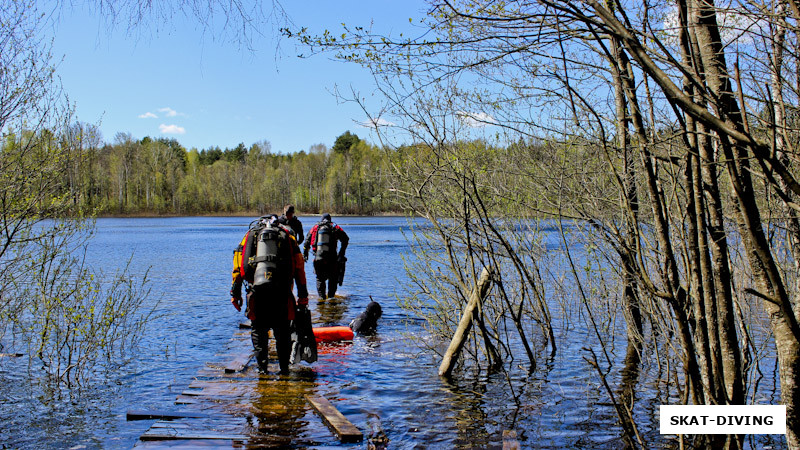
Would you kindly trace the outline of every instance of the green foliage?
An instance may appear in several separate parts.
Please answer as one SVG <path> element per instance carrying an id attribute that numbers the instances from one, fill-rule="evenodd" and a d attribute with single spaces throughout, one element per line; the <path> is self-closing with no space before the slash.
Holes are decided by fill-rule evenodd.
<path id="1" fill-rule="evenodd" d="M 32 246 L 29 253 L 21 254 L 17 261 L 25 276 L 16 278 L 10 291 L 8 306 L 0 311 L 0 328 L 10 334 L 6 342 L 9 347 L 28 354 L 31 366 L 40 368 L 53 380 L 68 385 L 81 384 L 126 363 L 142 335 L 153 309 L 144 310 L 143 305 L 149 293 L 146 274 L 140 281 L 133 278 L 125 270 L 109 277 L 84 264 L 81 250 L 94 229 L 90 222 L 84 228 L 73 233 L 54 232 Z M 53 226 L 57 231 L 60 227 L 57 221 Z"/>
<path id="2" fill-rule="evenodd" d="M 357 144 L 361 141 L 357 135 L 353 134 L 348 130 L 336 139 L 333 148 L 332 146 L 332 151 L 338 154 L 347 155 L 352 147 Z"/>
<path id="3" fill-rule="evenodd" d="M 113 191 L 114 184 L 144 186 L 154 208 L 163 208 L 164 191 L 184 169 L 183 156 L 176 142 L 147 139 L 137 142 L 128 135 L 117 134 L 115 146 L 101 146 L 101 136 L 96 126 L 73 122 L 72 109 L 53 75 L 54 66 L 48 45 L 38 39 L 40 28 L 47 26 L 50 16 L 37 10 L 36 2 L 0 1 L 3 17 L 0 21 L 0 168 L 0 348 L 28 353 L 32 376 L 44 373 L 57 382 L 78 383 L 105 368 L 124 362 L 124 356 L 136 342 L 149 315 L 139 309 L 147 294 L 144 283 L 132 280 L 124 273 L 110 279 L 84 265 L 82 256 L 94 225 L 91 218 L 97 208 L 112 204 L 112 196 L 123 207 L 133 197 L 128 190 Z"/>
<path id="4" fill-rule="evenodd" d="M 507 147 L 493 146 L 482 140 L 464 140 L 434 153 L 425 145 L 405 146 L 393 149 L 374 146 L 346 131 L 336 141 L 346 151 L 336 152 L 321 145 L 293 154 L 272 154 L 266 141 L 247 147 L 242 143 L 233 148 L 185 149 L 174 139 L 148 137 L 138 140 L 124 134 L 117 135 L 113 144 L 100 145 L 93 126 L 74 123 L 69 139 L 47 132 L 6 135 L 6 158 L 13 158 L 15 148 L 34 147 L 39 150 L 26 153 L 26 160 L 13 163 L 25 171 L 3 171 L 6 185 L 30 186 L 31 191 L 17 194 L 35 202 L 43 217 L 58 217 L 85 212 L 115 214 L 156 214 L 263 213 L 279 211 L 286 203 L 294 204 L 299 212 L 316 213 L 324 210 L 336 213 L 371 214 L 386 212 L 416 211 L 417 206 L 396 195 L 404 189 L 402 175 L 418 169 L 420 164 L 446 164 L 498 185 L 517 185 L 521 175 L 552 176 L 556 169 L 573 160 L 587 159 L 586 146 L 554 146 L 543 143 L 517 142 Z M 504 189 L 504 195 L 493 199 L 488 207 L 494 212 L 504 211 L 509 205 L 527 212 L 538 210 L 543 204 L 556 202 L 539 189 Z M 65 183 L 35 185 L 37 177 L 59 177 L 66 173 Z M 43 147 L 33 141 L 59 145 L 58 156 L 42 151 Z M 442 189 L 456 189 L 453 180 L 442 180 Z M 26 184 L 20 181 L 23 173 L 31 173 Z M 564 174 L 565 180 L 580 179 Z"/>
<path id="5" fill-rule="evenodd" d="M 199 160 L 201 164 L 206 165 L 210 165 L 222 158 L 223 154 L 222 150 L 218 147 L 213 147 L 206 150 L 202 150 L 199 155 L 200 155 Z"/>
<path id="6" fill-rule="evenodd" d="M 168 174 L 183 170 L 181 160 L 175 159 L 173 166 L 160 158 L 173 154 L 163 142 L 148 140 L 137 142 L 122 140 L 117 158 L 108 158 L 96 145 L 96 129 L 83 123 L 64 127 L 58 132 L 49 130 L 8 132 L 0 144 L 0 229 L 0 293 L 0 346 L 30 355 L 31 368 L 40 369 L 54 381 L 79 384 L 99 371 L 125 362 L 127 353 L 134 347 L 150 315 L 140 307 L 147 297 L 146 280 L 133 280 L 124 272 L 110 278 L 84 265 L 82 255 L 93 232 L 93 221 L 88 218 L 110 180 L 109 174 L 98 174 L 94 169 L 106 162 L 123 175 L 135 162 L 151 169 L 141 183 L 152 186 L 151 194 L 169 183 Z M 164 208 L 163 199 L 154 195 L 151 199 L 154 208 Z M 140 150 L 139 154 L 126 153 L 134 148 Z"/>
<path id="7" fill-rule="evenodd" d="M 226 150 L 223 154 L 225 160 L 232 163 L 237 162 L 244 163 L 248 154 L 248 151 L 242 142 L 235 147 L 235 148 L 230 150 Z"/>
<path id="8" fill-rule="evenodd" d="M 75 190 L 72 200 L 75 205 L 103 213 L 126 214 L 156 213 L 195 214 L 257 212 L 262 213 L 279 211 L 286 203 L 293 203 L 300 212 L 318 212 L 324 210 L 339 213 L 369 214 L 397 210 L 387 197 L 391 171 L 386 156 L 390 151 L 369 144 L 347 131 L 337 140 L 342 152 L 329 151 L 324 145 L 312 146 L 309 151 L 292 154 L 273 154 L 268 142 L 258 142 L 247 148 L 243 142 L 232 148 L 209 147 L 203 150 L 192 149 L 188 151 L 173 139 L 147 137 L 135 141 L 130 135 L 120 134 L 116 136 L 114 144 L 85 146 L 75 151 L 84 163 L 74 167 Z"/>

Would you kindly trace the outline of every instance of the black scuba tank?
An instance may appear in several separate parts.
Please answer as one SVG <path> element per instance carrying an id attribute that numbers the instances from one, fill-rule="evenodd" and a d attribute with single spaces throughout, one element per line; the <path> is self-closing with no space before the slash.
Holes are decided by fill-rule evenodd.
<path id="1" fill-rule="evenodd" d="M 318 227 L 316 238 L 316 244 L 315 259 L 318 260 L 328 259 L 335 250 L 335 244 L 333 234 L 334 229 L 332 224 L 329 222 L 322 222 Z"/>
<path id="2" fill-rule="evenodd" d="M 255 265 L 255 270 L 253 282 L 254 287 L 273 281 L 277 281 L 279 265 L 279 258 L 281 250 L 282 236 L 282 231 L 278 228 L 267 226 L 260 231 L 256 245 L 256 256 L 251 260 Z"/>
<path id="3" fill-rule="evenodd" d="M 241 274 L 244 280 L 251 284 L 253 283 L 256 265 L 252 261 L 256 254 L 256 243 L 260 230 L 256 228 L 252 228 L 247 232 L 241 252 Z"/>

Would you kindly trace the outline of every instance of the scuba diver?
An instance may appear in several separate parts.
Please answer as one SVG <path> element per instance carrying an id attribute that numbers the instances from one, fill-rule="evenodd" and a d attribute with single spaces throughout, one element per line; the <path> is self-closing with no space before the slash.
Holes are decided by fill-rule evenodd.
<path id="1" fill-rule="evenodd" d="M 308 260 L 309 245 L 315 254 L 313 263 L 316 276 L 316 285 L 320 299 L 333 298 L 337 289 L 337 283 L 341 286 L 346 260 L 345 253 L 349 240 L 348 236 L 341 227 L 333 223 L 330 214 L 326 213 L 322 215 L 322 220 L 313 227 L 306 237 L 303 249 L 303 259 Z M 341 248 L 337 251 L 337 242 L 341 242 Z M 327 297 L 326 294 L 326 282 L 327 284 Z"/>
<path id="2" fill-rule="evenodd" d="M 289 369 L 291 345 L 290 338 L 290 322 L 295 319 L 296 308 L 298 314 L 307 314 L 308 295 L 303 258 L 298 245 L 289 228 L 279 223 L 276 215 L 263 217 L 253 222 L 239 245 L 234 251 L 232 278 L 232 284 L 230 292 L 231 302 L 237 311 L 241 311 L 242 303 L 241 287 L 244 282 L 247 300 L 246 313 L 252 324 L 251 337 L 260 371 L 266 374 L 268 365 L 268 332 L 271 328 L 275 337 L 281 375 L 287 374 Z M 297 303 L 292 292 L 293 284 L 297 287 Z"/>
<path id="3" fill-rule="evenodd" d="M 302 222 L 295 216 L 295 209 L 293 205 L 289 204 L 284 207 L 284 214 L 278 218 L 280 223 L 289 227 L 293 231 L 295 239 L 297 240 L 298 245 L 302 243 L 304 239 Z"/>

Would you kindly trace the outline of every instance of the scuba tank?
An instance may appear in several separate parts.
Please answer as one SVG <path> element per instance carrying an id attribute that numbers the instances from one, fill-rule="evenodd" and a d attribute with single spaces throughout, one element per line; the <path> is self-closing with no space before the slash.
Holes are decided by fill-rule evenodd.
<path id="1" fill-rule="evenodd" d="M 255 243 L 261 230 L 258 228 L 251 227 L 248 231 L 240 248 L 237 248 L 240 260 L 240 272 L 241 278 L 251 284 L 253 283 L 255 269 L 255 265 L 251 263 L 256 253 L 256 247 Z"/>
<path id="2" fill-rule="evenodd" d="M 335 243 L 333 237 L 333 231 L 334 229 L 332 223 L 328 222 L 321 222 L 318 228 L 316 236 L 316 243 L 315 259 L 318 260 L 327 259 L 329 255 L 332 251 L 335 252 Z"/>
<path id="3" fill-rule="evenodd" d="M 256 254 L 256 242 L 259 234 L 265 223 L 263 217 L 252 221 L 242 242 L 234 251 L 235 256 L 238 260 L 239 264 L 241 278 L 251 285 L 253 284 L 255 265 L 252 261 Z"/>
<path id="4" fill-rule="evenodd" d="M 255 266 L 255 270 L 253 282 L 253 286 L 258 286 L 277 279 L 279 266 L 279 253 L 281 249 L 281 242 L 283 239 L 282 232 L 279 228 L 274 227 L 270 224 L 263 228 L 258 235 L 258 239 L 256 243 L 256 256 L 250 259 Z"/>

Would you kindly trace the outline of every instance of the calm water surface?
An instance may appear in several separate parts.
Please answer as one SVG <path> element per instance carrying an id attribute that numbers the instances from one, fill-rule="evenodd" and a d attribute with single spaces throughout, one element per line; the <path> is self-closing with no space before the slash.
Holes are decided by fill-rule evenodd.
<path id="1" fill-rule="evenodd" d="M 369 431 L 368 416 L 377 414 L 390 441 L 389 448 L 501 448 L 503 429 L 515 429 L 524 448 L 619 448 L 622 444 L 615 414 L 593 371 L 586 365 L 581 348 L 594 343 L 594 337 L 575 320 L 557 329 L 559 349 L 556 357 L 526 380 L 516 403 L 509 401 L 504 375 L 472 382 L 447 383 L 437 376 L 438 360 L 423 355 L 406 336 L 423 334 L 421 321 L 407 316 L 396 304 L 406 279 L 401 260 L 408 247 L 401 230 L 409 228 L 406 218 L 341 217 L 335 220 L 349 235 L 347 278 L 338 293 L 347 299 L 319 306 L 312 298 L 311 307 L 316 323 L 346 326 L 373 299 L 384 307 L 376 336 L 355 338 L 352 344 L 322 352 L 314 365 L 319 394 L 335 400 L 336 407 L 363 431 Z M 250 218 L 183 218 L 99 219 L 98 231 L 89 248 L 89 261 L 109 273 L 131 261 L 131 272 L 141 275 L 149 269 L 153 301 L 158 301 L 159 316 L 152 324 L 134 361 L 115 385 L 94 388 L 73 399 L 50 395 L 21 381 L 25 365 L 5 360 L 0 366 L 2 378 L 0 448 L 131 448 L 153 421 L 125 422 L 125 412 L 134 409 L 175 410 L 174 400 L 206 364 L 224 361 L 239 322 L 245 318 L 228 303 L 232 251 L 245 232 Z M 299 421 L 298 447 L 333 447 L 339 443 L 310 410 Z M 637 415 L 645 417 L 658 410 L 660 387 L 642 385 Z M 640 431 L 661 444 L 669 443 L 658 437 L 658 430 L 646 420 Z M 309 261 L 306 267 L 310 293 L 315 291 L 313 269 Z M 316 221 L 316 217 L 300 217 L 307 232 Z M 345 446 L 365 449 L 366 443 Z"/>

